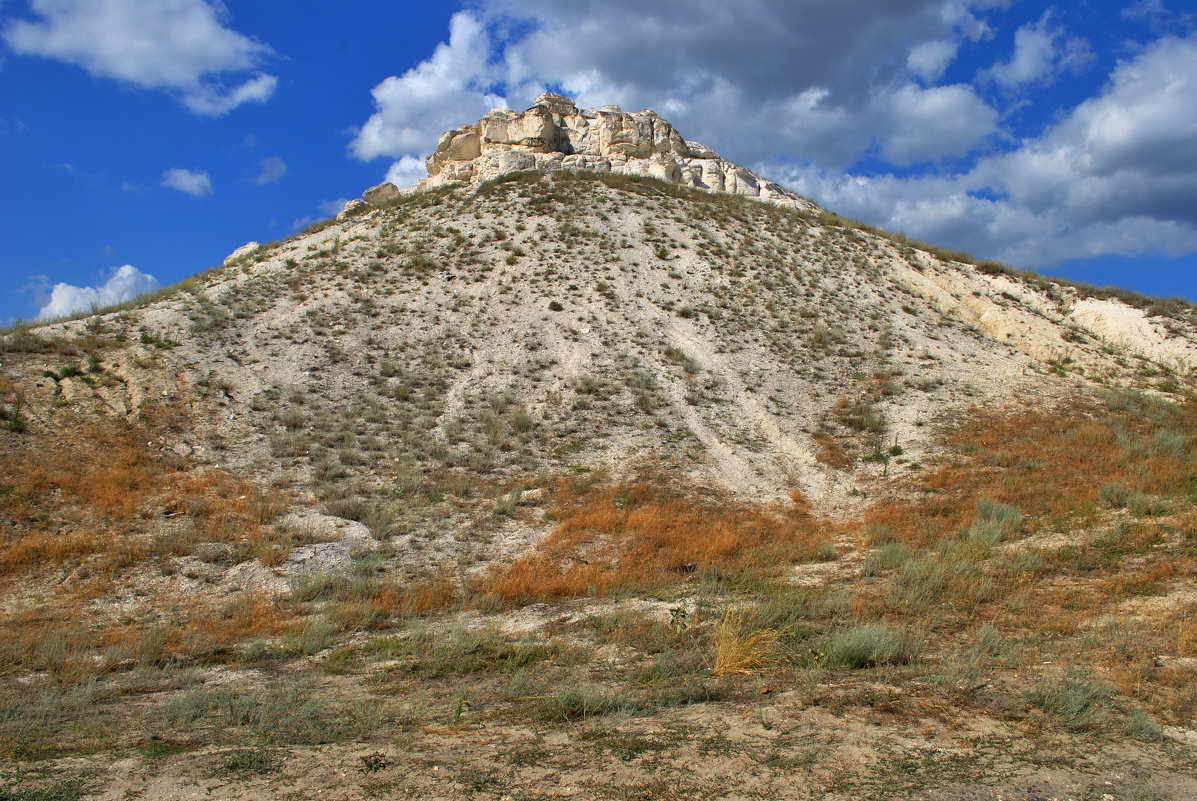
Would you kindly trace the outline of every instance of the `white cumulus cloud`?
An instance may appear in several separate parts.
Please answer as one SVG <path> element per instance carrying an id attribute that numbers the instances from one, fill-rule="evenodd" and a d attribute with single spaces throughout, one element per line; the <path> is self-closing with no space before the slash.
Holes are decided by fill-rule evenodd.
<path id="1" fill-rule="evenodd" d="M 459 12 L 451 18 L 449 43 L 440 43 L 430 58 L 398 77 L 388 77 L 372 90 L 376 111 L 361 127 L 351 145 L 352 154 L 365 161 L 382 155 L 399 157 L 429 149 L 444 130 L 475 120 L 491 108 L 505 105 L 505 99 L 491 89 L 498 76 L 487 63 L 491 41 L 481 22 L 469 12 Z"/>
<path id="2" fill-rule="evenodd" d="M 201 116 L 218 117 L 223 116 L 242 104 L 250 102 L 264 103 L 271 97 L 277 85 L 277 77 L 266 74 L 258 74 L 242 83 L 230 89 L 222 85 L 202 85 L 183 95 L 182 102 L 191 111 Z"/>
<path id="3" fill-rule="evenodd" d="M 180 168 L 171 168 L 164 172 L 161 185 L 170 188 L 198 197 L 212 194 L 214 190 L 210 177 L 207 172 L 198 170 L 191 170 Z"/>
<path id="4" fill-rule="evenodd" d="M 1160 253 L 1177 256 L 1197 249 L 1197 122 L 1197 36 L 1158 39 L 1135 58 L 1118 64 L 1103 92 L 1078 105 L 1040 136 L 1025 140 L 1013 150 L 984 157 L 962 173 L 906 177 L 892 175 L 854 176 L 810 167 L 776 167 L 776 176 L 830 208 L 939 244 L 969 250 L 1023 267 L 1048 267 L 1070 259 L 1113 254 L 1136 256 Z"/>
<path id="5" fill-rule="evenodd" d="M 153 276 L 139 271 L 136 267 L 127 264 L 116 268 L 106 282 L 96 287 L 82 287 L 64 283 L 54 284 L 49 300 L 38 312 L 39 320 L 67 316 L 96 307 L 102 307 L 117 304 L 159 288 L 160 284 Z"/>
<path id="6" fill-rule="evenodd" d="M 706 142 L 731 159 L 751 164 L 785 152 L 824 164 L 849 165 L 875 148 L 905 162 L 936 161 L 961 155 L 985 144 L 999 117 L 970 87 L 916 86 L 911 79 L 934 82 L 953 59 L 961 42 L 989 35 L 989 28 L 973 13 L 997 0 L 916 0 L 898 5 L 884 0 L 844 0 L 836 14 L 823 13 L 809 0 L 758 0 L 730 5 L 723 0 L 665 0 L 647 5 L 639 0 L 584 0 L 566 5 L 552 0 L 482 0 L 474 8 L 453 15 L 448 38 L 424 61 L 400 76 L 391 76 L 373 88 L 374 111 L 351 144 L 352 155 L 364 160 L 385 156 L 395 160 L 388 172 L 391 181 L 408 183 L 424 174 L 417 165 L 434 148 L 442 131 L 473 121 L 494 106 L 526 107 L 545 88 L 563 89 L 585 107 L 616 103 L 632 111 L 650 107 L 667 116 L 686 136 Z M 947 126 L 933 125 L 936 136 L 913 142 L 912 130 L 937 110 L 955 115 Z"/>
<path id="7" fill-rule="evenodd" d="M 1021 26 L 1016 32 L 1014 51 L 1009 59 L 995 65 L 983 74 L 1008 89 L 1025 84 L 1039 82 L 1049 82 L 1062 71 L 1080 71 L 1094 60 L 1093 54 L 1087 41 L 1079 37 L 1070 36 L 1060 27 L 1051 25 L 1051 13 L 1049 9 L 1036 23 Z"/>
<path id="8" fill-rule="evenodd" d="M 259 70 L 273 52 L 269 46 L 228 27 L 229 13 L 222 3 L 205 0 L 31 0 L 32 19 L 8 19 L 0 34 L 14 53 L 44 57 L 78 65 L 94 76 L 113 79 L 140 87 L 170 91 L 192 112 L 204 116 L 222 116 L 243 103 L 265 101 L 273 92 L 278 79 Z"/>
<path id="9" fill-rule="evenodd" d="M 912 72 L 925 80 L 933 82 L 938 80 L 955 57 L 959 46 L 958 42 L 951 40 L 935 40 L 921 43 L 913 47 L 907 58 L 907 63 Z"/>
<path id="10" fill-rule="evenodd" d="M 967 155 L 982 141 L 997 130 L 998 113 L 983 100 L 971 86 L 958 84 L 925 88 L 911 83 L 882 98 L 880 124 L 873 129 L 886 131 L 881 138 L 881 149 L 884 156 L 894 164 L 905 165 L 947 157 Z"/>
<path id="11" fill-rule="evenodd" d="M 384 179 L 402 189 L 410 187 L 427 175 L 425 163 L 422 159 L 406 155 L 392 163 Z"/>

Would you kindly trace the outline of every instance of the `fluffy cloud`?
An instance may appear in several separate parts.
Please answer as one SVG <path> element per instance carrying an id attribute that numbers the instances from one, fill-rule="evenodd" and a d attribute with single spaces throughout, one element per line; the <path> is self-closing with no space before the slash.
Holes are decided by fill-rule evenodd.
<path id="1" fill-rule="evenodd" d="M 67 316 L 96 307 L 102 307 L 117 304 L 159 288 L 160 284 L 153 276 L 142 272 L 131 265 L 125 265 L 115 269 L 106 282 L 96 287 L 80 287 L 60 282 L 52 287 L 49 300 L 38 312 L 38 319 L 48 319 Z"/>
<path id="2" fill-rule="evenodd" d="M 411 156 L 405 156 L 392 163 L 384 179 L 400 188 L 408 188 L 427 175 L 425 163 L 422 159 Z"/>
<path id="3" fill-rule="evenodd" d="M 990 68 L 983 74 L 1007 89 L 1011 89 L 1023 84 L 1049 81 L 1062 71 L 1079 71 L 1093 61 L 1093 54 L 1087 41 L 1078 37 L 1068 36 L 1063 29 L 1050 24 L 1051 12 L 1047 11 L 1036 23 L 1022 26 L 1016 31 L 1014 52 L 1009 59 Z"/>
<path id="4" fill-rule="evenodd" d="M 377 110 L 361 128 L 350 147 L 357 158 L 368 159 L 383 155 L 396 156 L 429 150 L 444 130 L 475 119 L 491 108 L 504 105 L 504 99 L 491 91 L 494 80 L 487 62 L 491 42 L 480 21 L 471 14 L 463 12 L 454 15 L 451 21 L 449 42 L 440 44 L 430 58 L 399 77 L 389 77 L 373 89 L 372 93 Z"/>
<path id="5" fill-rule="evenodd" d="M 938 80 L 955 57 L 959 46 L 958 42 L 950 40 L 936 40 L 921 43 L 912 48 L 907 58 L 907 65 L 914 74 L 926 81 L 933 82 Z"/>
<path id="6" fill-rule="evenodd" d="M 207 172 L 197 170 L 193 171 L 181 168 L 173 168 L 164 172 L 161 185 L 165 187 L 172 188 L 193 196 L 200 197 L 212 194 L 214 190 L 210 177 Z"/>
<path id="7" fill-rule="evenodd" d="M 264 185 L 278 181 L 285 177 L 288 171 L 288 167 L 284 160 L 276 156 L 270 156 L 259 162 L 259 170 L 252 180 L 256 185 Z"/>
<path id="8" fill-rule="evenodd" d="M 1075 258 L 1108 254 L 1137 255 L 1164 253 L 1174 256 L 1197 250 L 1197 165 L 1191 155 L 1197 148 L 1197 37 L 1160 39 L 1135 58 L 1118 65 L 1102 93 L 1082 103 L 1039 136 L 1008 152 L 987 156 L 965 173 L 905 178 L 894 175 L 850 176 L 811 167 L 779 167 L 779 174 L 801 192 L 846 215 L 860 217 L 937 243 L 971 250 L 1021 266 L 1042 267 Z"/>
<path id="9" fill-rule="evenodd" d="M 242 104 L 251 102 L 264 103 L 271 97 L 277 85 L 277 77 L 260 73 L 241 84 L 230 89 L 220 85 L 201 85 L 182 96 L 182 103 L 194 113 L 202 116 L 217 117 L 223 116 Z"/>
<path id="10" fill-rule="evenodd" d="M 372 90 L 376 111 L 361 128 L 350 149 L 357 158 L 393 157 L 392 175 L 408 180 L 413 162 L 431 152 L 441 131 L 474 120 L 491 108 L 509 104 L 525 108 L 545 88 L 562 88 L 584 106 L 616 103 L 631 109 L 652 107 L 670 118 L 687 135 L 718 146 L 727 157 L 748 162 L 783 153 L 799 153 L 817 163 L 847 166 L 875 148 L 905 163 L 961 156 L 993 134 L 998 114 L 968 86 L 917 86 L 912 79 L 938 77 L 953 58 L 959 42 L 989 34 L 973 10 L 993 5 L 996 0 L 913 0 L 898 7 L 883 0 L 846 0 L 836 14 L 819 13 L 810 4 L 783 0 L 756 0 L 730 5 L 720 0 L 672 0 L 646 5 L 638 0 L 583 0 L 565 7 L 549 0 L 491 0 L 452 18 L 449 38 L 426 60 L 402 75 L 389 77 Z M 929 113 L 953 114 L 947 127 L 916 143 L 912 134 Z"/>
<path id="11" fill-rule="evenodd" d="M 718 0 L 675 0 L 647 5 L 637 0 L 584 0 L 567 8 L 551 0 L 512 0 L 483 7 L 496 20 L 500 11 L 524 14 L 536 20 L 532 33 L 504 49 L 511 101 L 525 102 L 543 86 L 562 86 L 586 106 L 615 102 L 631 109 L 651 107 L 667 115 L 686 135 L 708 143 L 733 160 L 750 163 L 788 154 L 827 166 L 846 167 L 877 149 L 908 161 L 938 161 L 984 141 L 997 115 L 970 88 L 925 94 L 911 81 L 943 72 L 960 43 L 989 33 L 975 13 L 995 3 L 984 1 L 911 0 L 898 4 L 881 0 L 843 0 L 830 15 L 818 3 L 789 0 L 750 0 L 732 5 Z M 936 143 L 914 146 L 904 125 L 913 119 L 899 107 L 903 98 L 927 104 L 968 100 L 967 111 L 978 120 L 967 133 L 961 128 Z"/>
<path id="12" fill-rule="evenodd" d="M 909 83 L 882 98 L 883 112 L 878 127 L 887 132 L 881 141 L 881 150 L 886 159 L 897 165 L 906 165 L 953 156 L 966 156 L 981 142 L 996 131 L 998 115 L 969 85 L 938 86 L 925 88 Z"/>
<path id="13" fill-rule="evenodd" d="M 206 116 L 222 116 L 245 102 L 264 102 L 273 92 L 278 79 L 257 70 L 272 53 L 269 46 L 226 27 L 228 13 L 222 4 L 199 0 L 30 0 L 35 19 L 9 19 L 0 34 L 13 52 L 59 60 L 80 66 L 93 75 L 122 81 L 139 87 L 171 91 L 191 112 Z M 251 77 L 228 83 L 228 79 L 251 72 Z"/>
<path id="14" fill-rule="evenodd" d="M 1136 58 L 1119 64 L 1104 92 L 1084 102 L 1042 136 L 1007 155 L 993 159 L 977 168 L 978 179 L 1004 189 L 1010 199 L 1037 212 L 1049 208 L 1068 208 L 1085 221 L 1106 221 L 1132 214 L 1172 219 L 1197 226 L 1197 163 L 1192 156 L 1197 148 L 1197 36 L 1161 38 Z"/>

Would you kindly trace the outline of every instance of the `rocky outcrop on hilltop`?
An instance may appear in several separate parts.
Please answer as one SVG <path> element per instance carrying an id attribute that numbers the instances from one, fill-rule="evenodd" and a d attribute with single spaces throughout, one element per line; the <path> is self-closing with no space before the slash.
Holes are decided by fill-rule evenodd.
<path id="1" fill-rule="evenodd" d="M 814 209 L 813 203 L 727 160 L 700 143 L 685 140 L 675 128 L 651 110 L 628 113 L 613 105 L 595 109 L 579 109 L 571 99 L 545 92 L 524 112 L 495 108 L 478 121 L 443 133 L 436 149 L 426 160 L 428 177 L 415 184 L 415 191 L 454 182 L 476 183 L 518 171 L 592 170 L 650 177 L 706 190 L 754 197 L 795 208 Z M 366 191 L 364 200 L 376 203 L 399 193 L 393 185 L 384 184 Z"/>

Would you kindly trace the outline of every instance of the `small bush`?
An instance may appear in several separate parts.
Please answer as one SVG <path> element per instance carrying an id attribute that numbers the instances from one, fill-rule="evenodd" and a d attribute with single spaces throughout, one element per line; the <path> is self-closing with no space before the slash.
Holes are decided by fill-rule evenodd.
<path id="1" fill-rule="evenodd" d="M 865 559 L 864 576 L 878 576 L 886 572 L 897 568 L 909 561 L 912 557 L 912 551 L 908 546 L 902 543 L 889 543 L 873 549 L 869 552 Z"/>
<path id="2" fill-rule="evenodd" d="M 976 501 L 977 518 L 997 523 L 1007 530 L 1011 531 L 1016 530 L 1021 523 L 1022 516 L 1018 509 L 1010 505 L 983 498 Z"/>
<path id="3" fill-rule="evenodd" d="M 330 645 L 333 637 L 333 626 L 324 619 L 317 619 L 305 623 L 300 627 L 293 631 L 287 639 L 287 644 L 292 652 L 305 655 L 312 655 L 324 650 Z"/>
<path id="4" fill-rule="evenodd" d="M 1162 739 L 1162 727 L 1148 715 L 1140 710 L 1136 709 L 1131 711 L 1123 725 L 1124 733 L 1136 739 L 1148 742 L 1157 742 Z"/>
<path id="5" fill-rule="evenodd" d="M 1036 707 L 1057 718 L 1071 731 L 1092 731 L 1102 727 L 1108 716 L 1108 707 L 1112 692 L 1108 686 L 1086 673 L 1070 670 L 1064 676 L 1052 678 L 1043 677 L 1029 694 L 1029 699 Z"/>
<path id="6" fill-rule="evenodd" d="M 864 624 L 833 634 L 828 644 L 825 654 L 829 666 L 855 669 L 872 667 L 880 665 L 905 665 L 916 661 L 921 653 L 922 643 L 918 635 L 903 627 L 894 627 L 884 624 Z"/>
<path id="7" fill-rule="evenodd" d="M 695 359 L 687 354 L 679 348 L 673 347 L 665 348 L 664 355 L 672 361 L 682 366 L 686 373 L 690 375 L 697 375 L 701 370 L 701 364 Z"/>
<path id="8" fill-rule="evenodd" d="M 846 397 L 842 396 L 835 405 L 835 412 L 840 422 L 858 431 L 880 433 L 886 429 L 887 425 L 883 412 L 876 407 L 871 397 L 866 396 L 850 402 Z"/>
<path id="9" fill-rule="evenodd" d="M 1098 491 L 1098 499 L 1103 503 L 1108 505 L 1113 508 L 1122 508 L 1126 506 L 1128 501 L 1133 492 L 1124 484 L 1115 482 L 1111 483 L 1103 484 Z"/>
<path id="10" fill-rule="evenodd" d="M 968 531 L 969 540 L 991 546 L 1003 541 L 1018 528 L 1022 520 L 1022 515 L 1015 507 L 983 498 L 976 501 L 977 515 Z"/>
<path id="11" fill-rule="evenodd" d="M 513 412 L 510 417 L 509 422 L 513 431 L 517 433 L 525 433 L 532 429 L 534 423 L 534 419 L 526 410 L 521 408 Z"/>
<path id="12" fill-rule="evenodd" d="M 1136 491 L 1127 498 L 1126 507 L 1133 515 L 1153 517 L 1168 513 L 1168 504 L 1161 498 Z"/>
<path id="13" fill-rule="evenodd" d="M 615 693 L 608 692 L 592 684 L 580 684 L 575 686 L 557 690 L 548 696 L 540 699 L 535 710 L 535 717 L 544 721 L 568 722 L 630 709 L 632 704 L 625 698 Z"/>
<path id="14" fill-rule="evenodd" d="M 517 489 L 499 496 L 495 501 L 494 510 L 495 517 L 505 517 L 512 514 L 518 506 L 521 494 L 520 490 Z"/>
<path id="15" fill-rule="evenodd" d="M 238 749 L 230 753 L 224 761 L 224 768 L 231 772 L 267 773 L 273 770 L 275 762 L 269 749 L 260 746 L 256 748 Z"/>

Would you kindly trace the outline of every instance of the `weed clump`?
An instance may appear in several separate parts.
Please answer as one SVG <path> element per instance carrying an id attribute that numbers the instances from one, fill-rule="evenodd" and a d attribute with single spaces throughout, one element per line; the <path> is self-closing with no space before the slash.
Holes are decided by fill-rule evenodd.
<path id="1" fill-rule="evenodd" d="M 534 716 L 537 720 L 568 723 L 577 720 L 629 710 L 632 706 L 631 700 L 618 693 L 611 692 L 592 684 L 587 683 L 556 690 L 547 696 L 539 699 L 535 707 Z"/>
<path id="2" fill-rule="evenodd" d="M 1022 524 L 1022 514 L 1013 506 L 986 498 L 981 498 L 976 501 L 976 516 L 967 533 L 969 540 L 989 546 L 995 545 L 1005 540 Z"/>
<path id="3" fill-rule="evenodd" d="M 825 653 L 828 666 L 855 669 L 867 668 L 883 665 L 905 665 L 916 661 L 921 653 L 922 639 L 915 632 L 903 627 L 894 627 L 884 624 L 862 624 L 832 635 L 827 645 Z"/>
<path id="4" fill-rule="evenodd" d="M 1091 732 L 1103 727 L 1109 718 L 1112 691 L 1109 686 L 1087 673 L 1070 669 L 1062 676 L 1041 678 L 1029 693 L 1028 698 L 1036 707 L 1060 720 L 1068 730 L 1080 732 Z"/>

